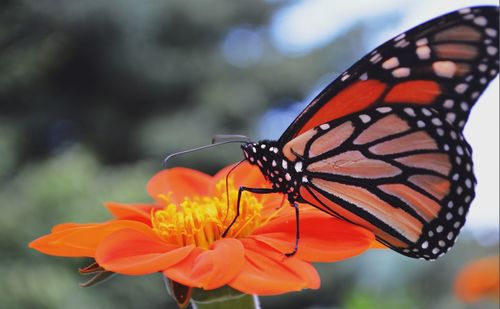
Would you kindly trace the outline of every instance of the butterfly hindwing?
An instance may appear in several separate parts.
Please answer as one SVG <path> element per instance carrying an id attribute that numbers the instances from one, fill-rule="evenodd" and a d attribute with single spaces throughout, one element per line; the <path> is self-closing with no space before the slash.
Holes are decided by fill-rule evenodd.
<path id="1" fill-rule="evenodd" d="M 452 246 L 464 222 L 470 203 L 474 196 L 474 180 L 470 148 L 460 132 L 446 121 L 441 121 L 437 112 L 426 107 L 399 106 L 383 106 L 323 124 L 308 132 L 309 138 L 305 145 L 292 141 L 290 151 L 300 155 L 303 166 L 303 177 L 300 191 L 303 201 L 331 214 L 366 227 L 374 232 L 379 240 L 397 251 L 409 256 L 433 259 L 442 254 Z M 335 144 L 328 142 L 334 137 Z"/>
<path id="2" fill-rule="evenodd" d="M 459 128 L 463 128 L 472 107 L 489 82 L 498 74 L 499 61 L 498 52 L 498 31 L 499 27 L 498 14 L 498 7 L 474 7 L 453 12 L 434 19 L 412 29 L 388 41 L 368 54 L 342 74 L 321 92 L 294 121 L 281 137 L 279 141 L 284 144 L 293 138 L 323 123 L 375 106 L 407 104 L 432 107 Z M 460 106 L 453 112 L 449 111 L 453 106 Z"/>

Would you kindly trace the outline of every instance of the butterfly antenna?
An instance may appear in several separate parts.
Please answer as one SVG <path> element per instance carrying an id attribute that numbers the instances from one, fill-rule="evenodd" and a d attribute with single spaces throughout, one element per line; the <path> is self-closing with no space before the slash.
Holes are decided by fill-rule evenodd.
<path id="1" fill-rule="evenodd" d="M 244 135 L 232 134 L 217 134 L 212 137 L 212 144 L 227 140 L 243 140 L 246 142 L 251 142 L 251 139 L 248 137 Z"/>
<path id="2" fill-rule="evenodd" d="M 226 194 L 227 206 L 226 211 L 226 215 L 223 221 L 224 222 L 226 221 L 229 211 L 230 204 L 229 189 L 229 177 L 232 172 L 243 162 L 246 160 L 244 159 L 242 159 L 233 166 L 226 175 L 225 180 Z"/>
<path id="3" fill-rule="evenodd" d="M 202 146 L 190 149 L 177 152 L 169 155 L 164 159 L 163 164 L 164 168 L 167 168 L 167 164 L 169 160 L 180 155 L 186 154 L 203 150 L 215 147 L 226 144 L 233 143 L 245 143 L 248 141 L 246 140 L 225 140 L 227 141 L 223 141 Z"/>

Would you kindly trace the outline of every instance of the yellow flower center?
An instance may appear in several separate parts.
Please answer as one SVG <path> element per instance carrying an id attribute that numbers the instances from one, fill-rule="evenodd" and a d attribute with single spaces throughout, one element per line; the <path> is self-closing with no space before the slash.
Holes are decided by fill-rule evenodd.
<path id="1" fill-rule="evenodd" d="M 216 193 L 212 196 L 198 196 L 186 198 L 178 205 L 172 204 L 168 196 L 163 195 L 159 196 L 164 200 L 166 205 L 164 209 L 153 212 L 151 217 L 153 229 L 157 235 L 167 242 L 182 245 L 188 245 L 193 244 L 202 248 L 208 249 L 211 243 L 221 238 L 223 234 L 236 215 L 238 190 L 234 186 L 232 179 L 230 179 L 227 192 L 225 179 L 220 181 L 216 184 Z M 248 192 L 243 192 L 240 203 L 240 214 L 237 220 L 231 227 L 226 237 L 243 237 L 252 233 L 266 218 L 262 218 L 262 212 L 263 206 L 255 196 Z M 229 205 L 226 199 L 229 195 Z"/>

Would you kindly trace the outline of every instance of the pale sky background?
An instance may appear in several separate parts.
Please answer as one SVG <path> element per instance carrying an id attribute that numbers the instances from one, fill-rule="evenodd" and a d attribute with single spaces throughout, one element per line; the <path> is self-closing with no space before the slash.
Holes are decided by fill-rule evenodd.
<path id="1" fill-rule="evenodd" d="M 271 35 L 276 47 L 292 56 L 307 52 L 324 45 L 356 23 L 365 19 L 372 19 L 378 16 L 382 17 L 390 13 L 397 13 L 403 16 L 398 24 L 392 25 L 382 33 L 376 32 L 369 42 L 364 42 L 360 47 L 366 46 L 368 52 L 389 39 L 423 22 L 453 10 L 476 5 L 498 5 L 498 1 L 456 0 L 452 1 L 434 0 L 409 1 L 405 0 L 379 0 L 375 1 L 365 0 L 333 1 L 325 0 L 301 0 L 275 13 L 271 27 Z M 475 172 L 478 182 L 476 189 L 476 197 L 472 203 L 465 228 L 476 232 L 499 229 L 499 104 L 499 81 L 498 76 L 479 99 L 472 112 L 465 129 L 465 135 L 472 147 Z M 270 128 L 266 124 L 266 129 L 275 132 L 274 136 L 265 136 L 276 138 L 286 127 L 304 106 L 313 97 L 341 71 L 329 77 L 318 78 L 318 86 L 311 90 L 310 97 L 290 108 L 285 116 L 283 111 L 271 111 L 263 116 L 263 123 L 275 123 L 274 127 Z M 352 63 L 345 63 L 345 69 L 349 67 Z"/>

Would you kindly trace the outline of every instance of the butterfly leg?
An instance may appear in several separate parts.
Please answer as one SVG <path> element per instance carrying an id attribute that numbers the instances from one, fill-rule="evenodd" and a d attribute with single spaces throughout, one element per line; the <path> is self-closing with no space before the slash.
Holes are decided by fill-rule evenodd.
<path id="1" fill-rule="evenodd" d="M 268 194 L 275 193 L 279 192 L 274 189 L 270 188 L 255 188 L 243 187 L 244 186 L 240 187 L 238 192 L 237 203 L 236 214 L 229 226 L 228 226 L 224 232 L 223 231 L 222 237 L 225 237 L 229 231 L 231 227 L 232 227 L 239 216 L 240 212 L 240 206 L 241 196 L 244 191 L 247 191 L 256 194 Z"/>
<path id="2" fill-rule="evenodd" d="M 290 205 L 295 208 L 295 213 L 296 221 L 295 219 L 296 225 L 296 232 L 295 245 L 293 251 L 285 254 L 288 257 L 295 255 L 298 249 L 299 240 L 300 236 L 299 223 L 299 208 L 297 203 L 295 202 L 294 202 Z"/>

